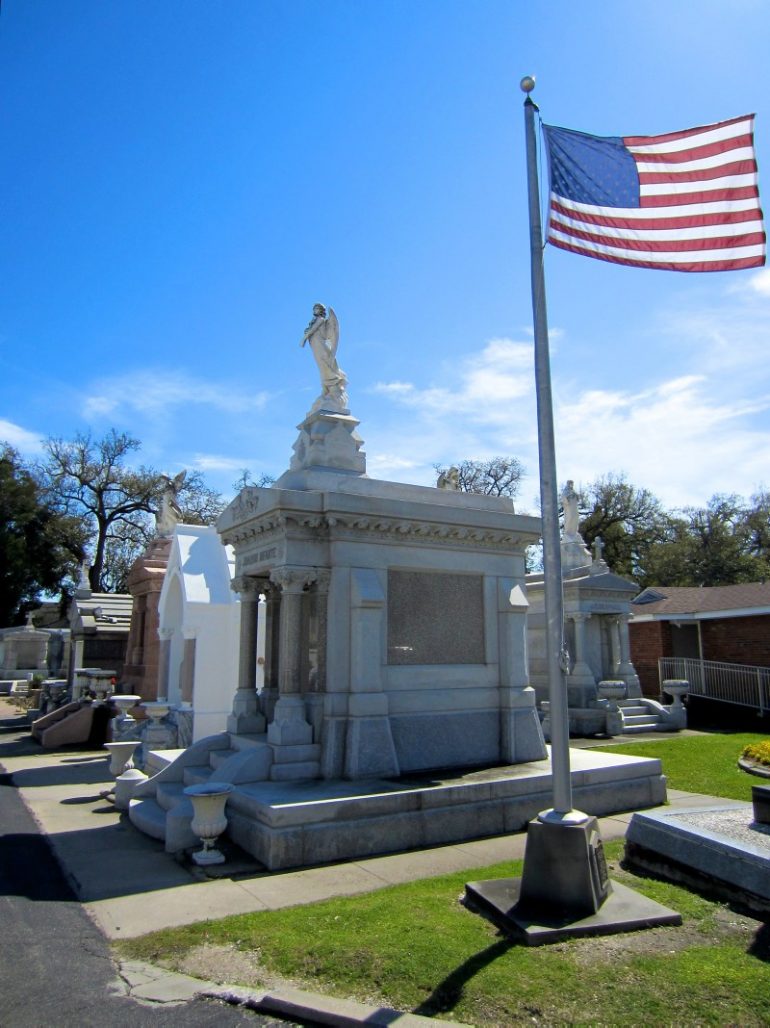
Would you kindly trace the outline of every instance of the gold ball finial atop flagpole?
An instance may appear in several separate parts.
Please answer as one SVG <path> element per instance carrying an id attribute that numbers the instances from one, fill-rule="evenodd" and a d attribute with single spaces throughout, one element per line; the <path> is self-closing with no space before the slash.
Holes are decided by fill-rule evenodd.
<path id="1" fill-rule="evenodd" d="M 534 76 L 527 75 L 522 78 L 520 82 L 520 86 L 521 90 L 528 94 L 535 88 L 536 81 Z"/>

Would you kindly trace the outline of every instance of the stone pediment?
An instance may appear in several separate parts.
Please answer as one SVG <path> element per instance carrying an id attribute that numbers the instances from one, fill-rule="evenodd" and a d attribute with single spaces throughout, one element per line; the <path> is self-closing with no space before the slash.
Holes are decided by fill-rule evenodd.
<path id="1" fill-rule="evenodd" d="M 585 574 L 579 577 L 565 577 L 564 585 L 565 593 L 576 591 L 583 597 L 597 597 L 608 596 L 617 597 L 622 595 L 630 600 L 638 591 L 638 585 L 608 570 L 599 574 Z"/>

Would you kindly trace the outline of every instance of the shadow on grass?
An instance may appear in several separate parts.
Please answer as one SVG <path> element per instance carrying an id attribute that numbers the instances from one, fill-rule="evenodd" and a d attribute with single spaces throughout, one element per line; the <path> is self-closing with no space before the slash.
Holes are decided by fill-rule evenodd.
<path id="1" fill-rule="evenodd" d="M 747 950 L 748 954 L 766 963 L 770 963 L 770 923 L 764 923 L 757 932 L 751 944 Z"/>
<path id="2" fill-rule="evenodd" d="M 512 948 L 518 944 L 514 940 L 503 938 L 467 960 L 448 975 L 420 1005 L 413 1009 L 413 1013 L 429 1017 L 439 1013 L 447 1013 L 453 1010 L 462 997 L 465 986 L 472 978 L 490 964 L 507 953 Z"/>

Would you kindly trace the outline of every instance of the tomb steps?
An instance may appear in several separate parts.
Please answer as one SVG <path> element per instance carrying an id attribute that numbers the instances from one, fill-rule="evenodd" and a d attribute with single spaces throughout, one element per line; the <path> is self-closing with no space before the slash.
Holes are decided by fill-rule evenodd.
<path id="1" fill-rule="evenodd" d="M 623 725 L 622 734 L 639 734 L 649 732 L 666 731 L 671 729 L 665 708 L 655 701 L 645 698 L 621 700 L 618 704 L 621 713 Z"/>
<path id="2" fill-rule="evenodd" d="M 129 817 L 132 823 L 146 834 L 165 842 L 167 851 L 174 852 L 194 846 L 198 841 L 189 827 L 194 813 L 191 801 L 184 793 L 186 787 L 211 781 L 225 782 L 235 786 L 228 802 L 237 807 L 239 787 L 267 781 L 294 782 L 316 779 L 320 776 L 320 744 L 278 745 L 269 744 L 266 734 L 237 734 L 224 732 L 199 741 L 176 755 L 170 762 L 163 762 L 161 753 L 148 755 L 147 767 L 158 772 L 137 788 L 129 805 Z"/>

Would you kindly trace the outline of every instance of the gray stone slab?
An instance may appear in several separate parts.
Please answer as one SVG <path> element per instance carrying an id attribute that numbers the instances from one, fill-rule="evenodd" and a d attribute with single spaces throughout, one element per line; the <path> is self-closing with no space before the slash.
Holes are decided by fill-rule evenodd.
<path id="1" fill-rule="evenodd" d="M 718 805 L 702 806 L 633 814 L 626 836 L 626 855 L 630 862 L 675 880 L 691 881 L 699 876 L 701 881 L 726 886 L 730 895 L 755 909 L 770 910 L 770 830 L 767 826 L 754 824 L 751 804 L 724 801 Z"/>
<path id="2" fill-rule="evenodd" d="M 506 932 L 532 946 L 561 941 L 568 938 L 614 934 L 662 925 L 682 925 L 681 915 L 658 903 L 647 898 L 616 882 L 612 882 L 612 892 L 595 914 L 575 919 L 564 915 L 563 910 L 524 911 L 517 908 L 521 883 L 518 877 L 466 883 L 465 903 L 470 907 L 487 915 Z"/>

